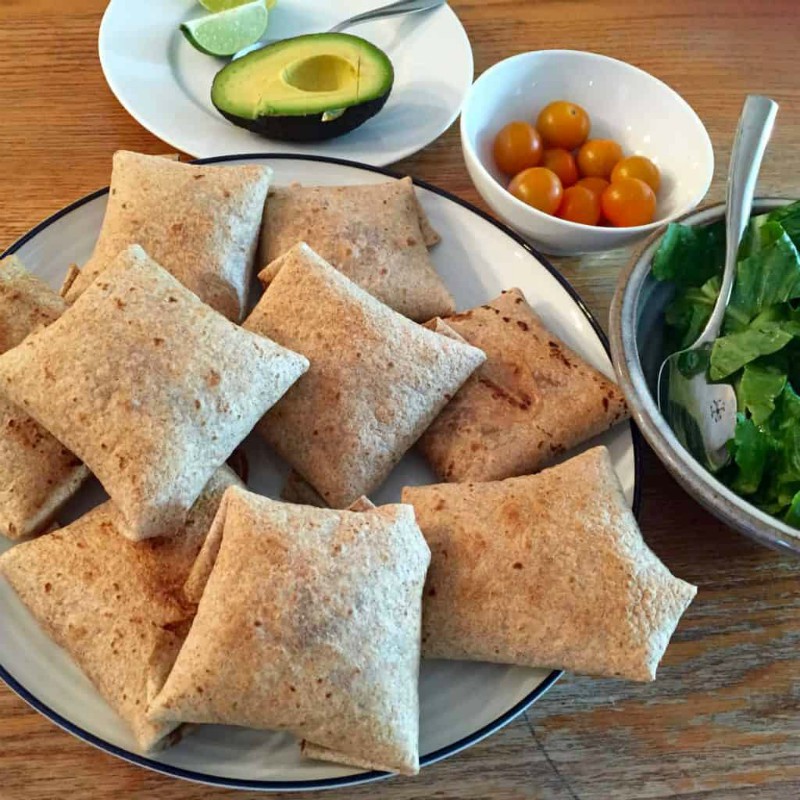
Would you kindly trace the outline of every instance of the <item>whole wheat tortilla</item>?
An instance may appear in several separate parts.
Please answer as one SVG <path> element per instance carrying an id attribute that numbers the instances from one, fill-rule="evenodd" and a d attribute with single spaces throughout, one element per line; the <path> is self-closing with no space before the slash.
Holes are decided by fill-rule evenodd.
<path id="1" fill-rule="evenodd" d="M 239 327 L 212 310 L 151 259 L 136 245 L 123 252 L 95 283 L 59 319 L 0 357 L 0 389 L 77 454 L 100 480 L 120 514 L 120 528 L 132 539 L 148 538 L 178 527 L 208 480 L 274 402 L 309 366 L 306 359 Z"/>
<path id="2" fill-rule="evenodd" d="M 276 276 L 244 325 L 304 355 L 313 363 L 308 373 L 259 424 L 258 429 L 271 446 L 307 480 L 331 507 L 343 508 L 378 487 L 485 356 L 478 349 L 432 332 L 410 321 L 372 297 L 314 253 L 306 244 L 296 245 L 271 268 Z"/>
<path id="3" fill-rule="evenodd" d="M 65 275 L 59 290 L 59 296 L 62 298 L 66 298 L 73 284 L 81 273 L 81 271 L 77 264 L 71 263 L 68 267 Z"/>
<path id="4" fill-rule="evenodd" d="M 420 439 L 420 448 L 442 480 L 458 482 L 495 480 L 535 472 L 561 454 L 629 417 L 625 398 L 618 386 L 572 351 L 545 327 L 518 289 L 510 289 L 488 304 L 445 319 L 444 323 L 471 344 L 484 350 L 488 357 Z"/>
<path id="5" fill-rule="evenodd" d="M 271 170 L 263 165 L 212 166 L 183 164 L 175 160 L 119 150 L 114 156 L 108 205 L 100 234 L 92 256 L 66 291 L 67 302 L 73 303 L 125 248 L 138 243 L 160 264 L 205 302 L 230 319 L 238 322 L 245 314 L 248 291 Z"/>
<path id="6" fill-rule="evenodd" d="M 285 482 L 280 494 L 280 498 L 286 502 L 323 508 L 329 507 L 325 501 L 308 482 L 304 480 L 300 474 L 295 470 L 291 468 Z"/>
<path id="7" fill-rule="evenodd" d="M 199 603 L 217 558 L 222 538 L 224 525 L 214 526 L 205 541 L 202 550 L 195 560 L 183 588 L 184 595 L 188 601 L 195 604 Z M 307 500 L 320 500 L 312 488 L 296 473 L 292 471 L 290 478 L 296 482 L 297 498 L 293 500 L 282 499 L 286 502 L 298 505 L 306 505 L 318 508 L 328 508 L 321 502 L 303 502 Z M 347 510 L 357 512 L 376 509 L 376 506 L 367 498 L 362 496 L 349 506 Z"/>
<path id="8" fill-rule="evenodd" d="M 97 507 L 67 527 L 15 547 L 0 557 L 0 571 L 46 632 L 69 653 L 114 710 L 128 723 L 143 751 L 159 747 L 178 724 L 148 721 L 145 715 L 148 699 L 160 690 L 189 627 L 195 608 L 183 599 L 182 586 L 207 533 L 226 488 L 242 484 L 226 466 L 216 471 L 188 516 L 185 526 L 170 535 L 142 542 L 126 542 L 115 529 L 113 510 L 109 502 Z"/>
<path id="9" fill-rule="evenodd" d="M 276 276 L 272 263 L 302 240 L 359 286 L 398 312 L 420 322 L 455 311 L 454 300 L 433 267 L 427 249 L 440 240 L 418 201 L 411 179 L 405 178 L 372 185 L 303 187 L 295 185 L 271 190 L 268 199 L 263 224 L 259 261 L 265 268 L 259 277 L 266 286 Z"/>
<path id="10" fill-rule="evenodd" d="M 413 774 L 418 771 L 418 684 L 421 593 L 430 554 L 409 506 L 392 505 L 359 512 L 326 510 L 277 502 L 233 487 L 227 491 L 209 535 L 209 543 L 217 533 L 217 555 L 191 629 L 162 690 L 151 703 L 148 716 L 155 722 L 207 722 L 289 731 L 322 747 L 337 751 L 344 764 L 353 759 L 376 768 Z"/>
<path id="11" fill-rule="evenodd" d="M 416 517 L 430 547 L 432 559 L 425 590 L 422 643 L 424 657 L 489 661 L 539 667 L 564 668 L 575 672 L 651 681 L 678 621 L 696 594 L 696 587 L 674 577 L 645 544 L 619 484 L 605 447 L 597 447 L 536 475 L 484 483 L 446 484 L 404 488 L 402 500 L 413 505 Z"/>
<path id="12" fill-rule="evenodd" d="M 65 302 L 41 280 L 28 272 L 20 260 L 14 255 L 0 260 L 0 354 L 16 346 L 32 332 L 51 323 L 60 316 L 66 307 Z"/>
<path id="13" fill-rule="evenodd" d="M 12 539 L 24 538 L 38 533 L 45 528 L 59 509 L 77 490 L 89 474 L 85 466 L 59 442 L 22 410 L 0 396 L 0 533 Z M 41 281 L 29 273 L 15 256 L 0 260 L 0 353 L 15 347 L 30 333 L 54 321 L 67 308 L 62 299 Z"/>

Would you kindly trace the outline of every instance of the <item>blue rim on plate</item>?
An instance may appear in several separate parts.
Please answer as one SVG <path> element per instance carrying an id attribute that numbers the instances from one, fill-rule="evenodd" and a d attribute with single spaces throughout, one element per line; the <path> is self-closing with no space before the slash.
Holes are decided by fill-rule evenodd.
<path id="1" fill-rule="evenodd" d="M 296 791 L 347 787 L 377 781 L 390 777 L 391 773 L 372 771 L 336 778 L 299 781 L 266 781 L 226 778 L 192 771 L 157 762 L 109 743 L 74 724 L 44 704 L 23 686 L 0 663 L 0 678 L 29 705 L 61 728 L 88 743 L 125 761 L 165 775 L 203 784 L 226 788 L 268 791 Z M 498 228 L 537 260 L 561 285 L 589 322 L 610 357 L 610 350 L 608 338 L 597 320 L 571 285 L 543 255 L 507 226 L 471 204 L 444 190 L 421 180 L 413 179 L 416 185 L 461 206 Z M 464 750 L 503 728 L 545 694 L 562 675 L 561 670 L 553 670 L 533 691 L 492 722 L 458 741 L 420 757 L 420 767 L 428 766 Z M 297 160 L 328 163 L 369 171 L 397 179 L 404 176 L 390 170 L 344 159 L 307 155 L 258 153 L 220 156 L 193 160 L 197 164 L 209 164 L 243 160 Z M 2 253 L 1 258 L 11 255 L 49 226 L 76 209 L 108 193 L 109 188 L 105 187 L 83 197 L 56 212 L 21 237 Z M 633 512 L 638 517 L 641 501 L 641 437 L 635 424 L 630 422 L 634 455 L 634 481 Z"/>

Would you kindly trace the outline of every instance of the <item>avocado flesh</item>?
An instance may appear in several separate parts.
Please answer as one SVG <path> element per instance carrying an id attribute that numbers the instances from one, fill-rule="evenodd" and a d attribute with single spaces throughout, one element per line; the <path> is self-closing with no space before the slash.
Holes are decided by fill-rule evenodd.
<path id="1" fill-rule="evenodd" d="M 211 99 L 216 108 L 227 118 L 236 124 L 272 138 L 308 141 L 330 138 L 353 129 L 380 110 L 390 93 L 394 77 L 391 63 L 383 51 L 359 37 L 346 34 L 312 34 L 274 43 L 230 63 L 218 73 L 212 86 Z"/>

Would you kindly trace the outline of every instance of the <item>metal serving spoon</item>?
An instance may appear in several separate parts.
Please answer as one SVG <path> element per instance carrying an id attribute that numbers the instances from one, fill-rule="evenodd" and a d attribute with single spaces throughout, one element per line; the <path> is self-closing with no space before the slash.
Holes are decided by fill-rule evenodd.
<path id="1" fill-rule="evenodd" d="M 427 11 L 446 4 L 447 0 L 399 0 L 390 4 L 355 15 L 341 22 L 329 29 L 328 33 L 339 33 L 353 26 L 383 18 Z M 271 44 L 279 40 L 268 40 L 257 42 L 239 51 L 234 55 L 232 60 L 236 60 L 242 56 Z"/>
<path id="2" fill-rule="evenodd" d="M 736 423 L 737 400 L 733 387 L 728 384 L 715 384 L 708 381 L 708 368 L 711 350 L 715 339 L 719 336 L 734 283 L 739 245 L 749 220 L 757 177 L 779 105 L 765 96 L 749 95 L 745 101 L 734 140 L 728 172 L 726 215 L 726 255 L 721 288 L 707 325 L 693 345 L 669 356 L 661 365 L 658 376 L 658 400 L 659 408 L 678 438 L 691 454 L 714 472 L 720 469 L 730 458 L 725 442 L 733 437 Z"/>

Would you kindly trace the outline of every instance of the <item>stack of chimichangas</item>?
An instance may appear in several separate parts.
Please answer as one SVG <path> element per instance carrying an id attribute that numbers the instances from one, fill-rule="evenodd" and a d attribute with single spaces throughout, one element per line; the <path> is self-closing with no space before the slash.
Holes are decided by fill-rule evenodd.
<path id="1" fill-rule="evenodd" d="M 262 166 L 196 166 L 122 151 L 115 156 L 107 212 L 94 253 L 82 270 L 71 268 L 60 298 L 10 257 L 0 267 L 0 531 L 18 543 L 0 558 L 2 574 L 50 636 L 70 653 L 147 751 L 176 740 L 181 723 L 219 723 L 293 732 L 308 757 L 403 773 L 419 770 L 419 657 L 481 660 L 651 681 L 668 642 L 696 588 L 674 577 L 644 543 L 604 448 L 596 447 L 552 467 L 553 459 L 628 416 L 620 390 L 548 331 L 517 288 L 462 314 L 431 264 L 429 249 L 438 241 L 408 179 L 358 187 L 285 187 L 268 192 L 270 170 Z M 225 462 L 254 427 L 292 468 L 281 502 L 250 492 Z M 443 483 L 404 489 L 401 503 L 375 507 L 366 499 L 416 443 Z M 49 527 L 60 508 L 92 472 L 111 498 L 65 528 Z M 265 291 L 246 320 L 248 285 L 256 262 Z"/>

